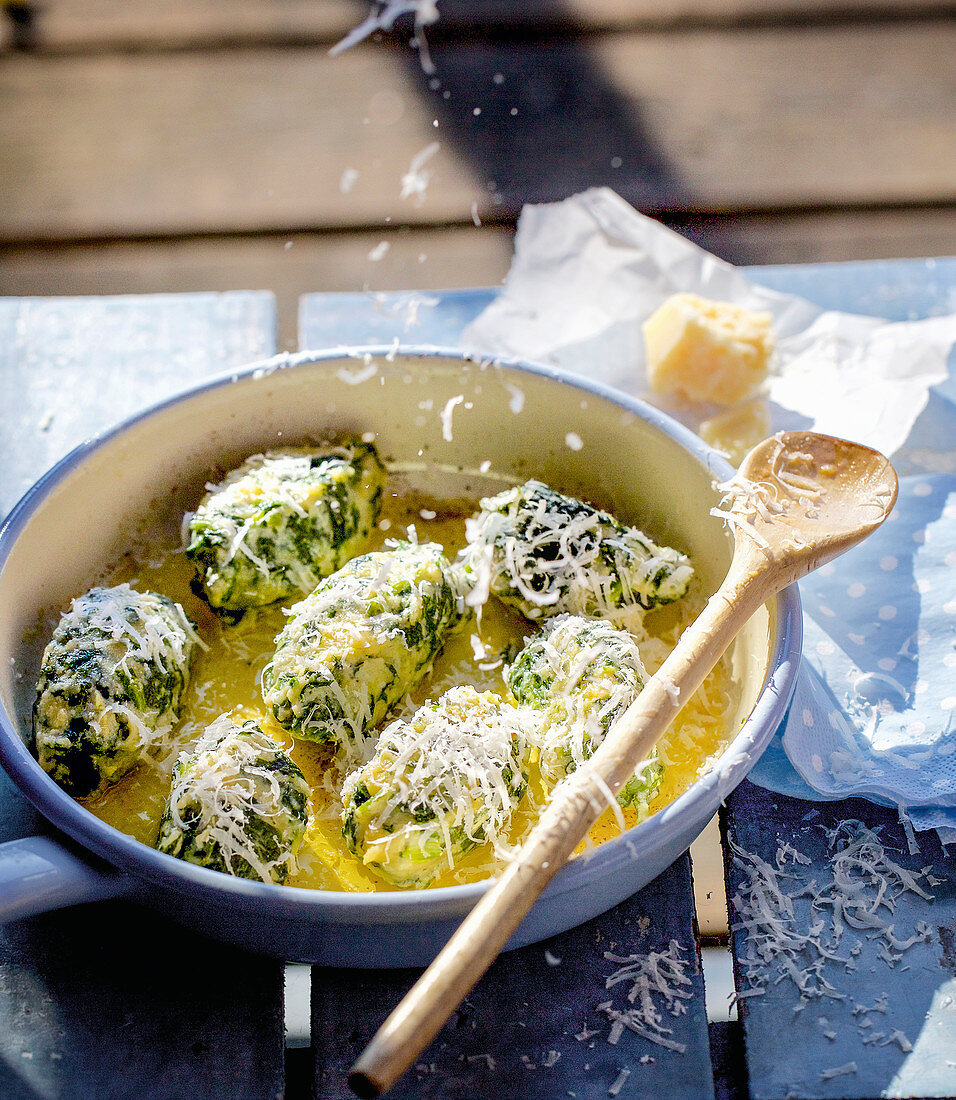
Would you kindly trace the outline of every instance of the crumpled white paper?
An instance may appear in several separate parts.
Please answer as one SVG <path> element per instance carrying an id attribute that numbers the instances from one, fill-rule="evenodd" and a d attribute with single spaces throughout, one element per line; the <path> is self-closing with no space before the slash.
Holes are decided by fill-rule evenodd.
<path id="1" fill-rule="evenodd" d="M 956 316 L 904 323 L 823 310 L 800 298 L 759 287 L 738 270 L 641 214 L 609 189 L 592 189 L 562 202 L 525 207 L 519 222 L 514 260 L 501 295 L 464 331 L 462 344 L 479 350 L 551 363 L 647 399 L 696 430 L 711 410 L 647 393 L 641 323 L 672 293 L 688 292 L 772 313 L 778 354 L 768 393 L 773 431 L 804 426 L 864 443 L 892 456 L 900 449 L 927 403 L 931 387 L 947 377 L 947 358 L 956 339 Z"/>
<path id="2" fill-rule="evenodd" d="M 804 664 L 785 729 L 750 777 L 780 793 L 812 793 L 828 799 L 862 795 L 905 808 L 917 829 L 936 828 L 944 842 L 956 841 L 956 544 L 956 315 L 903 323 L 823 310 L 802 299 L 759 287 L 741 272 L 640 214 L 609 190 L 592 190 L 560 203 L 526 208 L 520 220 L 514 262 L 502 293 L 463 333 L 463 346 L 552 363 L 654 402 L 695 430 L 713 410 L 663 401 L 647 395 L 641 322 L 673 293 L 684 291 L 772 313 L 778 355 L 768 392 L 772 431 L 802 426 L 865 443 L 892 457 L 903 477 L 899 506 L 876 536 L 801 583 L 806 625 Z"/>

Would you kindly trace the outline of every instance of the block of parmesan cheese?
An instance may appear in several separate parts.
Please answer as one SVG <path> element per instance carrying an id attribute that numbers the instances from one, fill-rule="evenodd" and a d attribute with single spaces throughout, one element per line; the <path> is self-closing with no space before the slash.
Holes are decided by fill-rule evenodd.
<path id="1" fill-rule="evenodd" d="M 643 324 L 648 379 L 651 391 L 661 394 L 675 394 L 691 400 L 727 406 L 735 405 L 752 396 L 766 376 L 773 349 L 772 318 L 769 313 L 750 311 L 731 303 L 712 301 L 687 292 L 671 296 Z"/>

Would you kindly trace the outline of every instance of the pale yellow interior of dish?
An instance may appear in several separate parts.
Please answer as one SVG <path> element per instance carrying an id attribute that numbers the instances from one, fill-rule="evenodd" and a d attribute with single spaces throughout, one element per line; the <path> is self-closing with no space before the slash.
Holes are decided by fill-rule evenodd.
<path id="1" fill-rule="evenodd" d="M 334 794 L 340 780 L 328 771 L 327 753 L 308 741 L 294 740 L 271 716 L 260 698 L 259 680 L 292 599 L 246 615 L 236 625 L 223 625 L 188 588 L 192 569 L 175 547 L 161 553 L 155 548 L 127 556 L 110 581 L 132 581 L 137 588 L 162 591 L 181 602 L 198 626 L 209 648 L 195 659 L 190 687 L 177 729 L 163 758 L 146 763 L 95 800 L 85 803 L 96 816 L 146 844 L 154 845 L 170 784 L 171 768 L 179 752 L 190 748 L 205 727 L 222 713 L 231 712 L 241 719 L 254 718 L 271 736 L 287 746 L 313 788 L 312 824 L 298 855 L 299 870 L 288 884 L 323 889 L 360 890 L 394 889 L 349 852 L 341 836 L 341 804 Z M 737 694 L 725 664 L 721 664 L 683 711 L 658 748 L 667 767 L 651 811 L 669 803 L 698 777 L 725 745 L 731 732 L 726 724 Z M 531 635 L 536 628 L 492 598 L 483 608 L 481 618 L 450 639 L 427 680 L 411 695 L 410 706 L 438 697 L 445 688 L 461 682 L 505 694 L 501 655 L 508 645 Z M 464 542 L 464 518 L 476 508 L 477 501 L 441 501 L 408 490 L 404 477 L 392 475 L 383 518 L 371 547 L 379 549 L 388 537 L 405 537 L 411 524 L 420 540 L 439 542 L 452 556 Z M 664 608 L 648 617 L 648 627 L 665 640 L 643 647 L 651 665 L 699 605 L 699 597 L 691 594 L 682 607 Z M 435 881 L 434 886 L 481 880 L 498 866 L 489 845 L 482 845 Z M 543 794 L 539 776 L 532 762 L 529 789 L 508 837 L 516 845 L 534 823 Z M 597 843 L 620 832 L 619 818 L 609 808 L 592 830 L 590 842 Z M 627 826 L 637 821 L 634 810 L 623 813 Z M 455 478 L 445 473 L 446 486 Z"/>
<path id="2" fill-rule="evenodd" d="M 275 446 L 332 441 L 363 435 L 374 440 L 391 467 L 403 470 L 399 494 L 390 498 L 384 514 L 391 526 L 379 538 L 400 534 L 413 521 L 420 539 L 440 541 L 451 553 L 463 542 L 463 517 L 481 494 L 532 476 L 599 505 L 691 555 L 699 579 L 690 610 L 718 586 L 730 560 L 730 543 L 721 523 L 708 514 L 716 500 L 711 472 L 677 443 L 618 404 L 541 376 L 451 359 L 416 360 L 378 361 L 376 374 L 358 383 L 362 364 L 349 359 L 303 367 L 211 390 L 145 419 L 86 458 L 40 504 L 0 572 L 0 693 L 26 739 L 38 659 L 57 615 L 78 594 L 105 580 L 132 579 L 181 601 L 213 645 L 196 663 L 180 737 L 185 744 L 199 732 L 195 727 L 228 709 L 263 716 L 256 679 L 284 618 L 279 607 L 247 616 L 236 627 L 222 627 L 189 591 L 190 568 L 175 548 L 182 512 L 197 503 L 205 484 L 252 453 Z M 744 722 L 764 682 L 773 638 L 767 610 L 754 617 L 703 690 L 706 702 L 691 705 L 662 745 L 667 775 L 653 809 L 670 801 L 707 768 Z M 351 890 L 385 888 L 343 848 L 335 809 L 318 801 L 317 822 L 304 845 L 297 884 Z M 150 843 L 168 787 L 169 755 L 164 766 L 144 768 L 93 810 L 117 827 Z M 471 664 L 477 686 L 501 689 L 500 671 L 479 671 L 469 629 L 450 641 L 418 698 L 438 692 L 455 666 Z M 492 602 L 483 617 L 479 642 L 493 653 L 530 627 Z M 488 875 L 488 853 L 479 849 L 437 886 Z M 311 745 L 297 743 L 293 753 L 309 780 L 318 787 L 318 762 Z M 673 611 L 663 610 L 648 619 L 653 632 L 673 639 L 679 626 Z M 618 826 L 609 812 L 593 831 L 596 841 L 616 833 Z M 527 815 L 516 822 L 516 836 L 529 825 Z M 434 520 L 421 517 L 421 508 L 439 513 Z"/>

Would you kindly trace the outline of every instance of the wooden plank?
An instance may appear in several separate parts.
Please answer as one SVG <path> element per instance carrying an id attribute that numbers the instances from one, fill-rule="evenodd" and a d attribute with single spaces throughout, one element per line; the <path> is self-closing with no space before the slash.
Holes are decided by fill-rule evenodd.
<path id="1" fill-rule="evenodd" d="M 513 243 L 509 229 L 470 226 L 450 229 L 393 230 L 348 234 L 300 234 L 55 246 L 20 246 L 0 248 L 0 291 L 10 295 L 137 294 L 236 290 L 256 287 L 269 288 L 276 295 L 280 347 L 291 350 L 297 347 L 297 311 L 299 298 L 308 292 L 383 291 L 498 285 L 508 271 Z M 956 210 L 925 210 L 697 219 L 681 223 L 680 230 L 717 255 L 736 263 L 783 264 L 956 254 Z M 382 260 L 372 261 L 368 256 L 384 241 L 390 246 Z"/>
<path id="2" fill-rule="evenodd" d="M 781 212 L 767 215 L 687 218 L 672 221 L 671 226 L 722 258 L 739 265 L 792 264 L 811 264 L 837 261 L 890 259 L 956 255 L 956 206 L 905 210 L 893 209 L 849 211 Z"/>
<path id="3" fill-rule="evenodd" d="M 0 931 L 0 1092 L 6 1100 L 33 1100 L 37 1097 L 69 1097 L 73 1100 L 183 1100 L 186 1096 L 214 1100 L 274 1100 L 283 1093 L 282 965 L 225 947 L 174 926 L 165 918 L 130 904 L 111 901 L 14 922 Z"/>
<path id="4" fill-rule="evenodd" d="M 363 18 L 362 5 L 350 0 L 231 0 L 226 5 L 219 0 L 165 0 L 160 5 L 141 0 L 45 0 L 23 5 L 32 9 L 28 30 L 20 31 L 19 40 L 32 49 L 54 50 L 149 49 L 169 50 L 199 46 L 232 45 L 248 42 L 309 38 L 338 40 Z M 15 29 L 7 27 L 7 44 L 14 40 Z"/>
<path id="5" fill-rule="evenodd" d="M 635 897 L 593 921 L 547 941 L 500 956 L 432 1044 L 391 1094 L 398 1100 L 496 1096 L 538 1100 L 560 1097 L 679 1098 L 706 1100 L 713 1092 L 703 988 L 694 926 L 690 866 L 686 855 Z M 316 1059 L 316 1100 L 343 1100 L 351 1095 L 344 1082 L 347 1070 L 381 1022 L 415 980 L 418 971 L 343 971 L 313 968 L 313 1033 Z M 615 1043 L 610 1042 L 612 1019 L 596 1006 L 609 1002 L 618 1013 L 631 1007 L 627 999 L 632 983 L 625 980 L 609 989 L 604 982 L 622 965 L 604 956 L 606 951 L 619 957 L 669 951 L 673 940 L 683 949 L 674 955 L 687 961 L 682 970 L 691 984 L 680 987 L 691 996 L 668 1005 L 662 995 L 652 995 L 669 1040 L 686 1046 L 685 1052 L 664 1048 L 626 1029 Z"/>
<path id="6" fill-rule="evenodd" d="M 445 288 L 499 283 L 509 269 L 513 235 L 506 229 L 469 228 L 433 231 L 384 230 L 380 232 L 336 235 L 296 234 L 264 237 L 30 248 L 0 249 L 0 291 L 10 294 L 114 294 L 124 291 L 139 293 L 227 290 L 260 287 L 273 291 L 277 300 L 280 348 L 296 349 L 298 299 L 309 291 L 344 291 Z M 368 258 L 385 240 L 389 250 L 379 261 Z"/>
<path id="7" fill-rule="evenodd" d="M 165 918 L 124 902 L 94 904 L 14 922 L 0 930 L 0 1093 L 4 1098 L 69 1097 L 78 1100 L 124 1100 L 131 1096 L 168 1100 L 194 1096 L 219 1100 L 273 1100 L 283 1088 L 282 966 L 183 932 Z M 187 383 L 274 351 L 274 309 L 268 293 L 115 299 L 0 300 L 0 416 L 6 456 L 0 481 L 1 512 L 44 467 L 78 441 L 122 415 Z M 0 782 L 0 841 L 50 830 L 4 776 Z"/>
<path id="8" fill-rule="evenodd" d="M 732 915 L 732 938 L 746 1048 L 751 1100 L 818 1098 L 933 1097 L 956 1095 L 956 959 L 953 930 L 956 926 L 956 859 L 946 856 L 933 834 L 919 834 L 919 851 L 912 854 L 895 813 L 861 800 L 815 805 L 777 795 L 745 782 L 728 801 L 724 817 L 726 841 L 738 847 L 728 863 L 728 894 L 739 911 Z M 833 904 L 837 856 L 863 827 L 875 831 L 887 858 L 915 877 L 912 890 L 891 873 L 883 905 L 878 904 L 882 872 L 850 871 L 859 895 L 878 920 L 874 926 L 852 923 L 865 913 L 851 907 L 841 913 Z M 764 895 L 773 904 L 776 889 L 791 898 L 792 912 L 781 909 L 779 924 L 792 937 L 808 937 L 807 944 L 792 951 L 793 969 L 786 969 L 786 957 L 760 936 L 767 922 L 741 901 L 759 884 L 767 884 Z M 863 855 L 875 864 L 876 847 Z M 761 961 L 752 961 L 763 943 Z M 811 910 L 811 896 L 821 898 Z M 764 992 L 746 997 L 754 987 Z M 758 922 L 741 928 L 744 919 Z"/>
<path id="9" fill-rule="evenodd" d="M 0 301 L 0 422 L 6 450 L 0 487 L 0 514 L 4 514 L 40 475 L 78 443 L 120 419 L 204 376 L 267 356 L 274 351 L 274 306 L 269 293 L 241 293 L 146 297 L 25 299 Z"/>
<path id="10" fill-rule="evenodd" d="M 356 0 L 235 0 L 166 0 L 158 5 L 145 0 L 46 0 L 41 4 L 23 4 L 33 15 L 21 37 L 32 49 L 63 51 L 145 49 L 158 50 L 298 42 L 335 42 L 359 23 L 371 7 Z M 542 30 L 557 28 L 598 31 L 769 20 L 793 20 L 885 16 L 888 11 L 912 15 L 950 9 L 950 0 L 895 0 L 891 7 L 885 0 L 651 0 L 528 0 L 519 6 L 510 0 L 441 0 L 439 23 L 431 30 L 434 36 L 478 30 Z M 7 44 L 13 40 L 14 26 L 7 25 Z"/>
<path id="11" fill-rule="evenodd" d="M 949 61 L 956 47 L 956 26 L 930 21 L 913 24 L 608 37 L 589 42 L 436 46 L 437 88 L 430 89 L 416 62 L 371 46 L 331 59 L 319 50 L 54 58 L 8 57 L 0 69 L 0 153 L 5 165 L 5 201 L 0 212 L 0 234 L 7 242 L 145 235 L 329 228 L 460 223 L 515 214 L 523 202 L 555 199 L 590 185 L 609 184 L 648 212 L 750 211 L 952 201 L 952 121 L 956 100 Z M 441 147 L 422 168 L 430 177 L 423 197 L 400 197 L 412 160 L 436 140 Z M 884 78 L 872 80 L 872 58 L 880 57 Z"/>

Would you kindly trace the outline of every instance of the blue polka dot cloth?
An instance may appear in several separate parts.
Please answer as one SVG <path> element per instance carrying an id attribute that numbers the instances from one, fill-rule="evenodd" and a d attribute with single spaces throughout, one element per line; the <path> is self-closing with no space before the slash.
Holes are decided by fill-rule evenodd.
<path id="1" fill-rule="evenodd" d="M 858 796 L 901 808 L 917 831 L 935 829 L 944 844 L 956 844 L 956 350 L 949 350 L 946 378 L 932 388 L 926 408 L 914 423 L 904 444 L 891 458 L 900 476 L 900 498 L 884 525 L 861 544 L 800 582 L 805 635 L 801 673 L 788 717 L 769 748 L 748 777 L 757 784 L 792 796 L 818 800 Z"/>
<path id="2" fill-rule="evenodd" d="M 882 527 L 861 544 L 801 582 L 805 633 L 803 667 L 789 715 L 782 731 L 782 747 L 775 745 L 750 778 L 762 785 L 800 796 L 839 798 L 863 795 L 904 809 L 916 829 L 937 828 L 944 840 L 956 841 L 956 476 L 946 475 L 901 477 L 898 503 Z M 804 789 L 796 776 L 786 775 L 788 760 L 812 790 Z"/>

